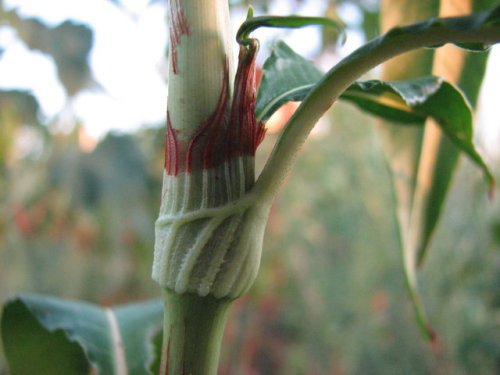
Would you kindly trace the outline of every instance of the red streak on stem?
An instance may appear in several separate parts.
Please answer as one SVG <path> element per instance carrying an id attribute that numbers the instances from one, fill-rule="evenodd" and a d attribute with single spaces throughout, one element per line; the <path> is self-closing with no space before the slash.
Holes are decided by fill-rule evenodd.
<path id="1" fill-rule="evenodd" d="M 258 47 L 258 43 L 255 39 L 249 46 L 240 46 L 239 60 L 234 85 L 234 97 L 229 107 L 229 64 L 227 56 L 224 61 L 222 84 L 216 107 L 211 115 L 201 123 L 197 130 L 188 141 L 187 146 L 180 147 L 176 135 L 177 130 L 173 127 L 167 110 L 167 124 L 165 168 L 168 175 L 175 175 L 184 171 L 190 173 L 195 170 L 205 170 L 213 168 L 233 159 L 244 156 L 254 156 L 257 148 L 265 136 L 265 128 L 263 123 L 255 119 L 256 87 L 256 77 L 255 60 Z"/>
<path id="2" fill-rule="evenodd" d="M 229 130 L 229 136 L 227 157 L 231 158 L 243 156 L 254 156 L 257 148 L 264 138 L 265 134 L 265 128 L 263 123 L 256 120 L 255 115 L 256 91 L 256 74 L 255 61 L 258 48 L 258 44 L 257 40 L 253 40 L 251 44 L 247 46 L 240 46 L 238 68 L 236 74 L 234 91 L 235 95 L 232 104 L 229 123 L 232 125 Z"/>
<path id="3" fill-rule="evenodd" d="M 180 43 L 181 37 L 183 35 L 189 35 L 191 34 L 189 26 L 187 23 L 184 12 L 180 3 L 182 0 L 170 0 L 170 45 L 171 53 L 170 51 L 171 58 L 172 70 L 174 74 L 178 74 L 177 51 L 177 47 Z"/>
<path id="4" fill-rule="evenodd" d="M 166 353 L 165 357 L 162 357 L 162 358 L 159 370 L 159 375 L 169 375 L 170 369 L 170 362 L 171 342 L 172 326 L 169 327 L 168 336 L 168 341 L 167 346 Z"/>
<path id="5" fill-rule="evenodd" d="M 200 162 L 203 169 L 208 169 L 221 163 L 219 159 L 224 158 L 222 150 L 216 150 L 217 146 L 222 146 L 225 141 L 223 131 L 227 124 L 228 91 L 229 71 L 228 60 L 226 56 L 224 64 L 223 82 L 216 108 L 211 116 L 201 124 L 197 132 L 193 135 L 188 144 L 186 159 L 187 165 L 186 169 L 188 173 L 192 171 L 193 167 L 197 167 Z"/>
<path id="6" fill-rule="evenodd" d="M 172 126 L 169 111 L 167 111 L 167 125 L 166 138 L 165 159 L 165 163 L 164 167 L 168 175 L 177 175 L 179 172 L 179 150 L 178 143 L 176 135 L 176 130 Z"/>
<path id="7" fill-rule="evenodd" d="M 182 375 L 186 375 L 186 361 L 185 356 L 186 358 L 186 349 L 187 351 L 186 345 L 187 337 L 187 324 L 188 324 L 186 319 L 185 318 L 183 322 L 184 336 L 183 350 L 182 367 Z"/>
<path id="8" fill-rule="evenodd" d="M 256 98 L 255 70 L 255 61 L 258 45 L 256 40 L 250 47 L 242 46 L 240 50 L 238 69 L 235 78 L 234 95 L 230 110 L 228 106 L 228 82 L 229 78 L 227 57 L 224 66 L 223 83 L 216 107 L 211 116 L 201 124 L 198 131 L 193 135 L 188 144 L 186 160 L 187 172 L 191 172 L 195 168 L 200 166 L 206 170 L 217 166 L 232 159 L 243 156 L 254 156 L 257 148 L 264 138 L 265 128 L 263 122 L 257 122 L 254 114 Z"/>

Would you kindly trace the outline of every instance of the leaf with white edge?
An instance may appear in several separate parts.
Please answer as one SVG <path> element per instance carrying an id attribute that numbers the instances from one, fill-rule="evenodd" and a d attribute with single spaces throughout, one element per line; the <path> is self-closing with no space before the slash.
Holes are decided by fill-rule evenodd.
<path id="1" fill-rule="evenodd" d="M 88 373 L 91 369 L 98 374 L 152 374 L 151 368 L 156 359 L 154 342 L 161 333 L 163 316 L 163 306 L 160 300 L 122 306 L 115 308 L 103 308 L 89 303 L 69 301 L 40 295 L 22 294 L 8 301 L 4 306 L 1 323 L 1 335 L 11 374 L 40 374 L 49 375 L 53 374 L 78 375 Z"/>

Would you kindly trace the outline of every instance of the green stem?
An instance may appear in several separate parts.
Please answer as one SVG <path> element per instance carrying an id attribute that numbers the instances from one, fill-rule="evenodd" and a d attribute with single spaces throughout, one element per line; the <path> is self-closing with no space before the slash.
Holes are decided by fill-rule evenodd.
<path id="1" fill-rule="evenodd" d="M 447 43 L 482 43 L 490 45 L 500 42 L 500 27 L 496 25 L 488 25 L 464 30 L 448 27 L 439 27 L 440 19 L 410 26 L 397 28 L 359 48 L 331 69 L 304 100 L 286 126 L 272 153 L 254 187 L 253 192 L 261 197 L 261 202 L 273 200 L 296 157 L 301 146 L 318 120 L 347 88 L 363 75 L 378 65 L 394 57 L 415 49 L 443 45 Z"/>
<path id="2" fill-rule="evenodd" d="M 231 299 L 218 299 L 211 296 L 201 297 L 195 294 L 184 293 L 180 295 L 166 288 L 163 295 L 165 305 L 164 334 L 161 365 L 160 366 L 159 375 L 216 375 L 218 362 L 225 323 L 231 303 Z"/>

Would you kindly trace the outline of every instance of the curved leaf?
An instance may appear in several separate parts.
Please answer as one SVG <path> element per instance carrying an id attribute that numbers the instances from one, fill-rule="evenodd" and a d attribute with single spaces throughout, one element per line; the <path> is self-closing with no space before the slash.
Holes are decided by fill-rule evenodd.
<path id="1" fill-rule="evenodd" d="M 472 40 L 468 42 L 454 43 L 461 47 L 470 47 L 473 39 L 490 40 L 492 44 L 500 41 L 500 6 L 488 12 L 477 13 L 469 16 L 449 18 L 434 18 L 409 26 L 394 28 L 384 35 L 371 41 L 344 59 L 338 64 L 325 76 L 320 74 L 318 69 L 309 61 L 297 54 L 283 42 L 276 43 L 270 56 L 264 64 L 262 79 L 258 94 L 256 106 L 256 117 L 262 120 L 269 118 L 276 109 L 287 101 L 304 99 L 321 82 L 323 76 L 332 82 L 334 76 L 342 76 L 345 71 L 350 71 L 350 65 L 358 65 L 361 70 L 378 65 L 391 57 L 400 53 L 426 45 L 432 48 L 440 45 L 429 45 L 425 42 L 431 34 L 435 40 Z M 244 36 L 250 27 L 258 27 L 257 18 L 250 18 L 241 27 L 239 33 Z M 488 43 L 481 43 L 481 47 L 475 50 L 482 50 L 487 47 Z M 248 21 L 250 26 L 245 26 Z M 395 47 L 400 44 L 400 48 Z"/>
<path id="2" fill-rule="evenodd" d="M 417 177 L 422 180 L 431 178 L 432 184 L 428 186 L 417 182 L 411 206 L 412 218 L 410 230 L 420 232 L 419 236 L 414 237 L 416 242 L 409 245 L 415 249 L 417 267 L 421 266 L 429 247 L 431 237 L 436 227 L 453 176 L 453 172 L 458 164 L 459 152 L 448 138 L 443 136 L 434 126 L 426 127 L 426 129 L 420 151 L 422 161 L 419 165 Z M 467 98 L 473 108 L 476 104 L 481 83 L 484 75 L 488 53 L 479 54 L 457 49 L 450 46 L 446 46 L 435 51 L 434 63 L 432 71 L 434 75 L 440 76 L 452 83 L 457 85 Z M 491 8 L 497 0 L 484 0 L 480 1 L 464 0 L 458 4 L 453 0 L 441 0 L 440 14 L 444 16 L 458 15 Z M 490 24 L 498 23 L 498 9 L 489 14 Z M 422 156 L 433 152 L 434 159 Z M 496 11 L 497 20 L 493 17 Z M 494 193 L 490 189 L 490 194 Z"/>
<path id="3" fill-rule="evenodd" d="M 491 190 L 494 186 L 494 179 L 487 166 L 475 149 L 472 140 L 472 116 L 471 109 L 465 98 L 455 86 L 436 77 L 425 77 L 419 79 L 395 82 L 385 82 L 378 80 L 354 83 L 339 98 L 352 102 L 362 109 L 385 119 L 405 124 L 413 124 L 422 125 L 427 117 L 431 117 L 436 120 L 444 132 L 458 148 L 467 154 L 483 171 Z M 281 106 L 287 102 L 293 100 L 299 101 L 305 98 L 309 93 L 322 78 L 322 74 L 312 63 L 296 53 L 283 42 L 278 42 L 263 67 L 263 74 L 257 97 L 256 108 L 256 117 L 260 120 L 265 121 Z"/>
<path id="4" fill-rule="evenodd" d="M 253 17 L 253 11 L 251 7 L 249 10 L 248 17 L 241 25 L 237 33 L 236 38 L 239 44 L 247 44 L 250 39 L 249 34 L 260 27 L 277 28 L 300 28 L 314 25 L 331 27 L 337 30 L 343 39 L 345 38 L 344 33 L 345 26 L 339 21 L 324 17 L 283 16 L 265 16 Z"/>
<path id="5" fill-rule="evenodd" d="M 419 123 L 431 116 L 438 124 L 443 132 L 452 140 L 454 144 L 482 169 L 491 191 L 494 187 L 494 177 L 480 155 L 476 151 L 473 143 L 472 110 L 466 99 L 457 87 L 439 78 L 431 76 L 413 80 L 396 82 L 371 81 L 353 84 L 340 98 L 354 103 L 364 110 L 386 119 L 403 123 Z"/>
<path id="6" fill-rule="evenodd" d="M 87 373 L 91 367 L 99 374 L 149 374 L 151 366 L 155 360 L 154 339 L 162 331 L 163 307 L 161 301 L 157 301 L 128 305 L 110 309 L 82 302 L 76 302 L 38 295 L 23 294 L 7 302 L 3 310 L 1 332 L 5 352 L 10 368 L 11 374 L 73 374 L 78 375 Z"/>

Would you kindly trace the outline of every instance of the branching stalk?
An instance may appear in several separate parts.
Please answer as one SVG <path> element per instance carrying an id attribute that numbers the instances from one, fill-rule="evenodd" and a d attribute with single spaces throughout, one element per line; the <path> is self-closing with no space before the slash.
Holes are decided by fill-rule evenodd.
<path id="1" fill-rule="evenodd" d="M 496 25 L 483 25 L 475 29 L 462 30 L 455 28 L 432 27 L 432 21 L 439 27 L 442 21 L 437 19 L 414 25 L 393 29 L 387 34 L 377 38 L 366 44 L 355 51 L 330 70 L 307 97 L 303 101 L 287 124 L 271 155 L 258 179 L 254 188 L 254 193 L 260 196 L 263 201 L 272 201 L 295 159 L 299 149 L 318 120 L 333 104 L 348 87 L 373 68 L 390 59 L 406 52 L 420 48 L 440 46 L 449 43 L 481 43 L 487 46 L 500 42 L 500 27 Z"/>

